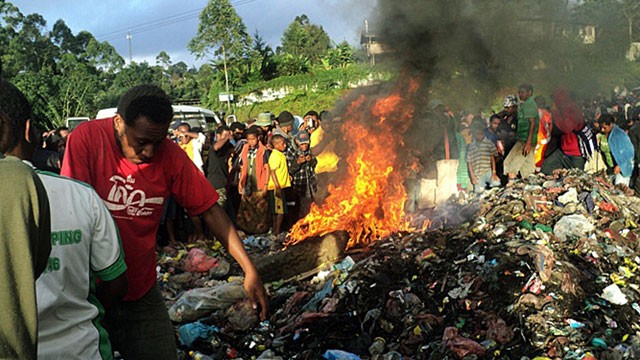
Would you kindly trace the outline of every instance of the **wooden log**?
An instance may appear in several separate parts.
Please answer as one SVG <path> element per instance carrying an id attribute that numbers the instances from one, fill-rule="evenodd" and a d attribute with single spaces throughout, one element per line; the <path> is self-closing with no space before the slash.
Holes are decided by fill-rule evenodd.
<path id="1" fill-rule="evenodd" d="M 298 244 L 276 253 L 268 254 L 264 256 L 254 256 L 252 260 L 264 282 L 270 282 L 282 279 L 286 280 L 301 274 L 330 264 L 342 258 L 348 241 L 348 234 L 344 231 L 336 231 L 320 237 L 315 237 L 307 239 Z"/>

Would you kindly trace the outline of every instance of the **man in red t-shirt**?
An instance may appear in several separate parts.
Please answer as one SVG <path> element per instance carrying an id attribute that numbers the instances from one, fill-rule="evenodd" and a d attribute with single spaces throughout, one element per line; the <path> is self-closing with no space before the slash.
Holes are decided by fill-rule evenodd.
<path id="1" fill-rule="evenodd" d="M 244 249 L 236 231 L 223 209 L 217 204 L 218 194 L 179 146 L 166 138 L 172 115 L 171 101 L 160 88 L 150 85 L 141 85 L 128 90 L 119 101 L 116 117 L 86 122 L 77 127 L 68 138 L 62 174 L 85 182 L 93 186 L 111 212 L 119 228 L 128 269 L 129 290 L 122 303 L 106 316 L 113 346 L 127 359 L 173 359 L 177 357 L 174 332 L 156 281 L 155 242 L 164 203 L 170 194 L 186 209 L 190 216 L 202 216 L 213 235 L 219 239 L 245 272 L 244 287 L 250 299 L 259 302 L 261 309 L 260 317 L 265 319 L 267 311 L 267 296 L 259 275 Z"/>

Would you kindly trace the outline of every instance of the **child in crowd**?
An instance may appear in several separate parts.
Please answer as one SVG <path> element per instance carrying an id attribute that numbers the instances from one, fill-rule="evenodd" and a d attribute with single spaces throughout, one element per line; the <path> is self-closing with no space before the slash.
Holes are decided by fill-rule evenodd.
<path id="1" fill-rule="evenodd" d="M 272 235 L 279 235 L 284 216 L 287 212 L 287 201 L 284 194 L 284 189 L 290 187 L 291 183 L 287 163 L 287 159 L 284 153 L 287 146 L 285 139 L 282 135 L 276 134 L 271 137 L 270 143 L 273 149 L 269 158 L 268 163 L 270 172 L 268 181 L 269 201 L 269 205 L 270 211 L 273 217 Z"/>
<path id="2" fill-rule="evenodd" d="M 482 193 L 488 184 L 491 187 L 496 187 L 500 185 L 500 180 L 496 172 L 496 163 L 495 159 L 498 155 L 496 146 L 489 140 L 485 138 L 485 130 L 484 126 L 474 126 L 472 130 L 474 137 L 474 141 L 468 145 L 466 156 L 470 177 L 476 193 Z"/>
<path id="3" fill-rule="evenodd" d="M 292 185 L 299 200 L 299 209 L 298 218 L 302 218 L 309 213 L 311 205 L 314 201 L 314 196 L 317 190 L 315 168 L 318 160 L 312 154 L 310 148 L 310 134 L 306 131 L 300 131 L 296 136 L 295 140 L 297 144 L 298 148 L 296 153 L 297 157 L 297 163 L 300 165 L 297 171 L 291 173 L 292 179 Z"/>
<path id="4" fill-rule="evenodd" d="M 249 233 L 254 234 L 267 232 L 269 228 L 267 194 L 267 185 L 269 178 L 269 170 L 268 166 L 269 152 L 260 140 L 262 129 L 256 126 L 249 128 L 246 132 L 246 143 L 240 152 L 240 157 L 241 165 L 238 188 L 238 192 L 241 196 L 240 204 L 237 217 L 237 223 L 240 228 Z"/>

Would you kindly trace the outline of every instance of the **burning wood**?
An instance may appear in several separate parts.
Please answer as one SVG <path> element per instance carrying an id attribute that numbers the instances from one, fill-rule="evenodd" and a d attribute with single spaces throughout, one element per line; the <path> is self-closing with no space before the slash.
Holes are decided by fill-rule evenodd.
<path id="1" fill-rule="evenodd" d="M 269 282 L 284 279 L 288 279 L 331 263 L 343 257 L 345 249 L 347 245 L 348 237 L 347 233 L 343 231 L 336 231 L 321 237 L 317 236 L 309 239 L 296 246 L 290 247 L 283 251 L 270 254 L 264 257 L 252 259 L 264 282 Z"/>

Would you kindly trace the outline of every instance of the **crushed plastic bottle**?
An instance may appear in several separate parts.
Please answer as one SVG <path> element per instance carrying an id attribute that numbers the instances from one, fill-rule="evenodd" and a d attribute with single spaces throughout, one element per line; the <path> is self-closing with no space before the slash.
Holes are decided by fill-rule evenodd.
<path id="1" fill-rule="evenodd" d="M 198 351 L 190 351 L 189 354 L 192 359 L 197 360 L 213 360 L 213 358 L 209 356 Z"/>

